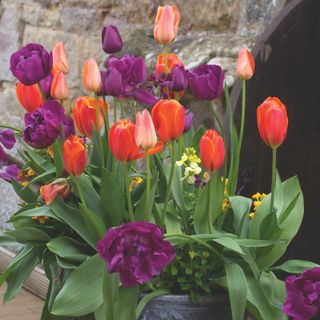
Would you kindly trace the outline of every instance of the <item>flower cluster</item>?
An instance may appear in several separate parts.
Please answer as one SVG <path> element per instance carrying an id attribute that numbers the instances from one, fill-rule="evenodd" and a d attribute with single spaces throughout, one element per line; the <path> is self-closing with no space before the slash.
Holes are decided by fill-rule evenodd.
<path id="1" fill-rule="evenodd" d="M 196 150 L 192 147 L 188 147 L 190 148 L 186 148 L 186 152 L 184 152 L 180 160 L 176 162 L 178 166 L 185 166 L 184 174 L 184 178 L 182 179 L 186 179 L 188 184 L 194 184 L 196 180 L 196 176 L 199 176 L 202 170 L 200 166 L 199 165 L 201 162 L 200 158 L 196 155 Z"/>

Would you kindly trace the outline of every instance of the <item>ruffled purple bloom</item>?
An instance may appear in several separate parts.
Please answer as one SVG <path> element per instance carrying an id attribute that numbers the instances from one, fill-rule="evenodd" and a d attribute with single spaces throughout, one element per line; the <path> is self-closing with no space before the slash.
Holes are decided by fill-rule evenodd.
<path id="1" fill-rule="evenodd" d="M 118 97 L 123 95 L 125 90 L 125 86 L 123 81 L 122 74 L 115 68 L 111 68 L 106 72 L 103 86 L 107 96 L 108 95 L 115 97 Z"/>
<path id="2" fill-rule="evenodd" d="M 190 110 L 186 110 L 185 115 L 185 122 L 184 133 L 188 132 L 191 128 L 192 127 L 192 123 L 194 115 Z"/>
<path id="3" fill-rule="evenodd" d="M 160 100 L 150 92 L 147 90 L 140 88 L 136 88 L 133 92 L 133 97 L 136 101 L 140 103 L 145 104 L 152 107 L 153 106 Z"/>
<path id="4" fill-rule="evenodd" d="M 307 270 L 299 276 L 290 276 L 285 280 L 286 287 L 287 297 L 282 309 L 284 313 L 293 318 L 293 320 L 307 320 L 311 319 L 317 315 L 320 309 L 320 266 L 312 269 Z"/>
<path id="5" fill-rule="evenodd" d="M 159 275 L 163 268 L 173 261 L 175 257 L 175 249 L 168 241 L 164 240 L 164 235 L 162 231 L 157 225 L 151 223 L 140 221 L 142 222 L 132 222 L 124 224 L 116 228 L 110 228 L 103 239 L 98 242 L 97 249 L 101 257 L 105 260 L 110 273 L 119 272 L 121 282 L 124 287 L 130 287 L 145 283 L 155 276 Z"/>
<path id="6" fill-rule="evenodd" d="M 122 39 L 117 28 L 116 27 L 112 25 L 107 25 L 109 26 L 104 27 L 102 31 L 102 44 L 103 50 L 107 53 L 112 54 L 121 51 L 122 47 L 123 44 Z"/>
<path id="7" fill-rule="evenodd" d="M 12 55 L 10 61 L 10 69 L 14 76 L 21 82 L 25 85 L 29 86 L 34 84 L 47 77 L 51 72 L 53 62 L 52 53 L 47 51 L 44 47 L 38 44 L 34 43 L 30 43 L 13 54 Z"/>
<path id="8" fill-rule="evenodd" d="M 189 86 L 191 90 L 193 95 L 199 100 L 213 100 L 222 95 L 223 90 L 224 74 L 220 66 L 216 65 L 202 65 L 189 71 L 188 76 L 189 82 Z"/>
<path id="9" fill-rule="evenodd" d="M 61 133 L 61 129 L 62 125 L 64 126 L 65 138 L 66 138 L 72 134 L 74 134 L 74 125 L 72 119 L 65 115 L 63 107 L 55 100 L 47 100 L 42 107 L 33 112 L 29 112 L 25 114 L 25 119 L 24 119 L 26 128 L 23 132 L 23 138 L 25 142 L 31 146 L 36 149 L 41 149 L 49 147 Z"/>
<path id="10" fill-rule="evenodd" d="M 15 164 L 10 164 L 12 165 L 4 165 L 0 166 L 0 178 L 7 181 L 13 180 L 17 180 L 20 170 Z"/>
<path id="11" fill-rule="evenodd" d="M 7 155 L 4 149 L 2 148 L 4 147 L 9 150 L 12 149 L 16 141 L 13 130 L 11 129 L 0 129 L 0 162 L 5 162 L 7 159 Z"/>

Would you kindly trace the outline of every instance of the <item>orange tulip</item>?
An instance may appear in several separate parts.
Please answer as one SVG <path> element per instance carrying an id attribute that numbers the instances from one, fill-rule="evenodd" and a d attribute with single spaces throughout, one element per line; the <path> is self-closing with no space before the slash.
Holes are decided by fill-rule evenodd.
<path id="1" fill-rule="evenodd" d="M 96 113 L 96 99 L 89 96 L 84 96 L 78 98 L 75 103 L 73 110 L 73 116 L 76 126 L 80 133 L 91 138 L 92 137 L 93 125 L 94 125 L 96 132 L 98 128 L 97 126 Z M 103 109 L 103 100 L 99 98 L 98 102 L 100 110 L 99 115 L 99 121 L 100 129 L 102 128 L 104 123 L 102 111 Z M 108 109 L 108 103 L 107 106 Z"/>
<path id="2" fill-rule="evenodd" d="M 86 149 L 80 138 L 73 135 L 68 137 L 65 141 L 63 145 L 63 153 L 64 167 L 67 172 L 71 175 L 76 176 L 80 176 L 84 170 L 86 165 Z"/>
<path id="3" fill-rule="evenodd" d="M 157 141 L 157 138 L 153 122 L 150 113 L 145 109 L 144 108 L 143 112 L 137 112 L 136 116 L 135 135 L 135 141 L 138 146 L 145 150 L 150 148 L 156 145 Z"/>
<path id="4" fill-rule="evenodd" d="M 51 86 L 50 93 L 52 98 L 62 101 L 68 99 L 69 95 L 69 91 L 65 77 L 63 73 L 59 71 L 57 72 L 55 72 Z"/>
<path id="5" fill-rule="evenodd" d="M 70 186 L 67 180 L 63 178 L 61 178 L 56 180 L 49 184 L 41 186 L 40 189 L 40 193 L 46 204 L 47 205 L 48 205 L 53 202 L 58 195 L 60 195 L 63 199 L 67 198 L 70 193 Z"/>
<path id="6" fill-rule="evenodd" d="M 175 140 L 182 134 L 184 130 L 185 120 L 185 112 L 183 107 L 180 103 L 175 100 L 168 99 L 164 99 L 158 101 L 154 106 L 152 110 L 152 116 L 153 122 L 159 138 L 165 143 L 171 141 Z"/>
<path id="7" fill-rule="evenodd" d="M 200 150 L 200 157 L 203 165 L 208 171 L 214 172 L 220 169 L 224 162 L 225 153 L 224 142 L 222 138 L 217 131 L 213 130 L 207 130 L 201 138 L 199 146 Z"/>
<path id="8" fill-rule="evenodd" d="M 239 54 L 236 65 L 236 73 L 238 77 L 244 80 L 247 80 L 253 77 L 255 66 L 255 62 L 252 55 L 250 51 L 244 48 L 240 48 Z"/>
<path id="9" fill-rule="evenodd" d="M 19 101 L 22 106 L 27 112 L 31 112 L 36 110 L 37 109 L 42 105 L 43 101 L 41 94 L 37 85 L 38 84 L 30 85 L 32 86 L 27 86 L 19 82 L 16 85 L 16 94 Z"/>
<path id="10" fill-rule="evenodd" d="M 175 5 L 171 6 L 166 4 L 164 7 L 160 6 L 158 8 L 157 14 L 155 22 L 154 33 L 154 39 L 159 43 L 165 45 L 169 44 L 175 39 L 177 32 L 180 19 L 180 14 L 178 9 Z"/>
<path id="11" fill-rule="evenodd" d="M 86 90 L 97 93 L 101 90 L 102 84 L 101 76 L 98 65 L 94 59 L 90 59 L 85 62 L 85 63 L 82 70 L 82 78 L 83 86 L 84 86 Z"/>
<path id="12" fill-rule="evenodd" d="M 62 42 L 58 42 L 54 45 L 53 50 L 53 69 L 59 71 L 63 72 L 64 74 L 68 73 L 69 68 L 65 50 L 64 46 Z"/>
<path id="13" fill-rule="evenodd" d="M 168 72 L 170 73 L 173 67 L 177 65 L 179 66 L 183 66 L 183 64 L 176 54 L 168 54 L 167 58 L 168 60 Z M 156 75 L 158 76 L 163 73 L 165 72 L 165 65 L 164 54 L 159 54 L 157 58 L 156 67 Z"/>
<path id="14" fill-rule="evenodd" d="M 286 107 L 277 97 L 268 97 L 257 109 L 257 119 L 258 129 L 261 137 L 264 142 L 269 146 L 274 149 L 278 148 L 283 142 L 285 140 L 288 126 L 288 118 L 287 114 Z"/>
<path id="15" fill-rule="evenodd" d="M 146 154 L 146 152 L 140 150 L 135 141 L 135 125 L 131 120 L 121 119 L 110 128 L 108 139 L 109 147 L 112 153 L 117 160 L 124 162 L 129 162 L 144 157 Z M 163 146 L 163 142 L 159 142 L 153 147 L 147 150 L 150 155 L 158 152 L 162 150 Z"/>

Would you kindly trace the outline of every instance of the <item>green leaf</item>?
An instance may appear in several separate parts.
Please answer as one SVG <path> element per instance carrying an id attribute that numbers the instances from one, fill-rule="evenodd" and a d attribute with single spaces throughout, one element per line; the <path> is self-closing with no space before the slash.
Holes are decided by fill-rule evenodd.
<path id="1" fill-rule="evenodd" d="M 319 266 L 320 265 L 313 262 L 302 260 L 289 260 L 278 266 L 275 266 L 270 269 L 275 270 L 279 270 L 284 271 L 288 273 L 299 274 L 303 272 L 307 269 L 311 269 Z"/>
<path id="2" fill-rule="evenodd" d="M 112 274 L 108 272 L 107 268 L 105 268 L 104 276 L 103 281 L 103 298 L 104 302 L 103 309 L 105 314 L 105 318 L 102 319 L 105 320 L 110 320 L 114 319 L 114 317 L 119 291 L 119 274 L 117 273 L 112 273 Z"/>
<path id="3" fill-rule="evenodd" d="M 226 264 L 225 267 L 226 275 L 227 279 L 229 296 L 230 300 L 232 315 L 232 320 L 243 320 L 246 307 L 247 295 L 247 284 L 246 277 L 241 267 L 237 264 L 233 263 L 234 264 Z"/>
<path id="4" fill-rule="evenodd" d="M 241 247 L 252 248 L 267 247 L 276 244 L 283 244 L 287 242 L 284 240 L 264 240 L 246 239 L 237 239 L 235 240 Z"/>
<path id="5" fill-rule="evenodd" d="M 64 164 L 62 154 L 62 145 L 59 139 L 56 139 L 53 145 L 53 152 L 55 165 L 56 175 L 57 178 L 61 176 L 63 172 L 64 166 Z"/>
<path id="6" fill-rule="evenodd" d="M 174 173 L 172 184 L 172 195 L 179 208 L 182 212 L 185 212 L 186 211 L 185 207 L 183 191 L 182 175 L 181 171 L 181 167 L 175 164 L 175 168 Z"/>
<path id="7" fill-rule="evenodd" d="M 234 197 L 229 197 L 230 205 L 231 205 L 234 217 L 234 226 L 235 234 L 239 236 L 240 237 L 246 237 L 248 236 L 247 232 L 246 227 L 249 224 L 246 224 L 246 220 L 249 221 L 249 214 L 252 203 L 251 199 L 240 196 L 232 196 Z"/>
<path id="8" fill-rule="evenodd" d="M 103 208 L 105 212 L 110 218 L 112 222 L 112 226 L 116 226 L 121 224 L 125 215 L 126 210 L 125 207 L 125 196 L 118 181 L 114 175 L 110 172 L 103 168 L 102 171 L 100 194 Z"/>
<path id="9" fill-rule="evenodd" d="M 163 295 L 169 294 L 171 293 L 166 290 L 162 289 L 158 289 L 154 291 L 143 296 L 143 297 L 139 302 L 136 308 L 136 317 L 138 320 L 142 312 L 145 307 L 152 299 Z"/>
<path id="10" fill-rule="evenodd" d="M 212 239 L 211 240 L 235 252 L 241 254 L 239 255 L 244 255 L 244 253 L 240 246 L 239 245 L 235 240 L 228 237 L 218 237 L 220 238 Z"/>
<path id="11" fill-rule="evenodd" d="M 139 289 L 139 285 L 134 287 L 128 287 L 130 288 L 120 287 L 119 290 L 118 297 L 116 306 L 114 319 L 129 320 L 136 320 L 135 312 L 136 308 Z"/>
<path id="12" fill-rule="evenodd" d="M 66 236 L 60 236 L 56 238 L 47 243 L 47 246 L 50 251 L 62 258 L 65 258 L 74 261 L 78 262 L 82 262 L 87 259 L 87 254 L 85 253 L 83 245 L 79 243 L 73 239 Z"/>
<path id="13" fill-rule="evenodd" d="M 6 234 L 0 236 L 0 246 L 15 246 L 19 245 L 15 239 L 15 238 L 10 236 Z"/>
<path id="14" fill-rule="evenodd" d="M 53 211 L 47 206 L 41 206 L 43 207 L 38 207 L 27 210 L 20 213 L 13 215 L 9 221 L 12 222 L 21 219 L 21 218 L 30 217 L 37 216 L 35 217 L 41 216 L 45 216 L 50 217 L 57 220 L 61 221 Z"/>
<path id="15" fill-rule="evenodd" d="M 23 187 L 21 184 L 14 180 L 11 180 L 11 184 L 19 197 L 26 202 L 31 203 L 33 203 L 37 201 L 37 195 L 31 190 L 29 186 Z"/>
<path id="16" fill-rule="evenodd" d="M 21 252 L 23 252 L 15 262 L 11 264 L 5 273 L 1 276 L 0 281 L 0 285 L 5 279 L 7 286 L 4 296 L 4 303 L 8 302 L 14 298 L 23 285 L 24 282 L 39 262 L 39 250 L 36 246 L 32 248 L 27 248 Z"/>
<path id="17" fill-rule="evenodd" d="M 57 216 L 79 234 L 90 246 L 96 250 L 96 243 L 101 238 L 91 233 L 87 225 L 85 220 L 84 220 L 82 212 L 78 209 L 70 206 L 65 203 L 59 195 L 50 205 L 50 207 Z"/>
<path id="18" fill-rule="evenodd" d="M 194 135 L 192 139 L 192 143 L 191 145 L 196 147 L 198 153 L 199 149 L 199 144 L 200 140 L 204 133 L 205 133 L 206 129 L 202 124 L 197 130 Z"/>
<path id="19" fill-rule="evenodd" d="M 70 274 L 65 284 L 55 299 L 52 309 L 52 314 L 56 315 L 73 316 L 82 316 L 94 312 L 102 305 L 103 301 L 102 287 L 103 283 L 103 277 L 106 266 L 103 260 L 97 255 L 96 255 L 89 258 Z"/>
<path id="20" fill-rule="evenodd" d="M 34 227 L 23 227 L 19 228 L 5 233 L 15 238 L 17 242 L 26 243 L 36 243 L 47 242 L 51 240 L 51 237 L 41 229 Z"/>
<path id="21" fill-rule="evenodd" d="M 39 183 L 43 181 L 45 183 L 52 179 L 55 176 L 53 176 L 56 171 L 55 168 L 53 168 L 41 173 L 43 174 L 38 175 L 30 181 L 29 185 L 31 185 L 39 182 Z"/>

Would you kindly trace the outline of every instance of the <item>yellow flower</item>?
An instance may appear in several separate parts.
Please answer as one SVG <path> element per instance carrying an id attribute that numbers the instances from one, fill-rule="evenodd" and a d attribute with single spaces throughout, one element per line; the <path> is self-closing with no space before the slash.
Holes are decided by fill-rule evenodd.
<path id="1" fill-rule="evenodd" d="M 197 255 L 196 252 L 192 251 L 189 251 L 188 253 L 191 260 L 193 260 L 196 256 Z"/>
<path id="2" fill-rule="evenodd" d="M 256 194 L 252 195 L 252 199 L 256 200 L 253 203 L 253 212 L 249 213 L 250 220 L 251 218 L 252 220 L 254 216 L 256 211 L 261 204 L 262 200 L 268 195 L 264 193 L 262 193 L 262 194 L 258 192 Z"/>
<path id="3" fill-rule="evenodd" d="M 180 161 L 176 161 L 176 164 L 179 166 L 185 165 L 184 164 L 188 159 L 188 157 L 186 153 L 183 153 L 182 157 Z"/>
<path id="4" fill-rule="evenodd" d="M 54 158 L 53 147 L 52 145 L 47 148 L 47 152 L 51 159 L 53 159 Z"/>
<path id="5" fill-rule="evenodd" d="M 261 196 L 261 195 L 258 191 L 256 194 L 252 195 L 252 199 L 254 199 L 259 200 Z"/>
<path id="6" fill-rule="evenodd" d="M 130 185 L 130 192 L 131 192 L 138 186 L 142 183 L 143 179 L 140 177 L 135 177 L 131 180 Z"/>
<path id="7" fill-rule="evenodd" d="M 35 175 L 35 171 L 31 168 L 27 171 L 27 176 L 30 177 Z"/>
<path id="8" fill-rule="evenodd" d="M 39 220 L 37 221 L 41 224 L 45 224 L 45 223 L 48 219 L 48 217 L 46 216 L 32 216 L 32 220 Z"/>
<path id="9" fill-rule="evenodd" d="M 250 212 L 249 214 L 249 218 L 252 219 L 253 219 L 253 218 L 255 214 L 254 212 Z"/>
<path id="10" fill-rule="evenodd" d="M 29 182 L 28 181 L 24 181 L 20 183 L 22 184 L 21 185 L 24 187 L 28 186 Z"/>

